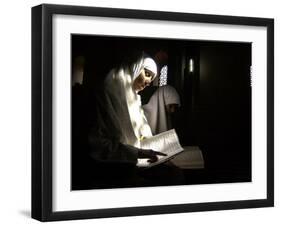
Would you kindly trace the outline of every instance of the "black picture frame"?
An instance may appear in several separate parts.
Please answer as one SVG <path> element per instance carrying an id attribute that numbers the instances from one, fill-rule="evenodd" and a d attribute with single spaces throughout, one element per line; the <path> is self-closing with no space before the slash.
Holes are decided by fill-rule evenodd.
<path id="1" fill-rule="evenodd" d="M 43 4 L 32 8 L 32 218 L 42 221 L 71 220 L 77 219 L 96 218 L 159 214 L 201 211 L 237 209 L 248 208 L 267 207 L 274 206 L 274 20 L 267 18 L 260 18 L 229 16 L 196 14 L 138 10 L 109 8 L 57 5 Z M 53 105 L 52 100 L 53 96 L 52 91 L 53 87 L 52 68 L 52 19 L 55 14 L 89 16 L 116 18 L 138 19 L 203 23 L 230 25 L 241 25 L 263 27 L 267 28 L 267 129 L 267 196 L 265 199 L 200 203 L 172 204 L 166 205 L 118 208 L 111 208 L 87 210 L 82 210 L 62 211 L 56 212 L 52 210 L 52 204 L 53 200 L 52 191 L 53 180 L 52 175 L 52 137 L 53 119 L 52 115 Z"/>

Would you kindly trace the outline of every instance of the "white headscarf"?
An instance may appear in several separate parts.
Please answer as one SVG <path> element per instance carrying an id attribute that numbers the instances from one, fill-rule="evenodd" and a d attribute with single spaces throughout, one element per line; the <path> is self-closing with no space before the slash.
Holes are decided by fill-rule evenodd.
<path id="1" fill-rule="evenodd" d="M 153 75 L 152 79 L 153 81 L 157 74 L 157 66 L 154 60 L 147 55 L 148 54 L 143 53 L 141 57 L 136 61 L 138 62 L 133 63 L 131 67 L 132 72 L 131 74 L 132 82 L 138 77 L 142 69 L 146 69 L 153 73 Z"/>
<path id="2" fill-rule="evenodd" d="M 136 62 L 131 65 L 126 65 L 119 68 L 111 70 L 107 77 L 105 81 L 106 91 L 110 100 L 112 104 L 112 113 L 115 117 L 115 121 L 119 122 L 119 127 L 121 128 L 122 138 L 121 143 L 132 145 L 140 148 L 140 141 L 141 137 L 147 137 L 152 136 L 152 132 L 145 116 L 141 105 L 141 101 L 140 97 L 132 87 L 134 81 L 139 75 L 142 69 L 147 69 L 153 73 L 152 81 L 156 77 L 157 71 L 157 66 L 153 59 L 149 57 L 144 53 L 143 53 Z"/>

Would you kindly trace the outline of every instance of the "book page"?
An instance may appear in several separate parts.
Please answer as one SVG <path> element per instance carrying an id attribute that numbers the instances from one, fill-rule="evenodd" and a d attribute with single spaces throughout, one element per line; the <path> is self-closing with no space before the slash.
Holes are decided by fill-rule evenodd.
<path id="1" fill-rule="evenodd" d="M 152 150 L 161 152 L 167 154 L 167 156 L 159 156 L 158 154 L 158 161 L 153 163 L 149 163 L 147 159 L 138 159 L 138 161 L 137 166 L 142 167 L 150 167 L 156 165 L 157 165 L 168 160 L 184 150 L 181 146 L 177 135 L 174 129 L 167 131 L 156 135 L 152 137 L 147 138 L 142 141 L 141 142 L 141 148 L 144 149 L 152 149 Z"/>

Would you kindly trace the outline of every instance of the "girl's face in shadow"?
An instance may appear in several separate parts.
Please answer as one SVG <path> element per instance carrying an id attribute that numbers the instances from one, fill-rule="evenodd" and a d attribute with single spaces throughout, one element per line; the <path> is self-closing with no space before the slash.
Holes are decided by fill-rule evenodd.
<path id="1" fill-rule="evenodd" d="M 138 77 L 134 80 L 133 84 L 133 88 L 137 93 L 141 91 L 152 82 L 152 79 L 154 74 L 150 71 L 146 69 L 142 69 Z"/>

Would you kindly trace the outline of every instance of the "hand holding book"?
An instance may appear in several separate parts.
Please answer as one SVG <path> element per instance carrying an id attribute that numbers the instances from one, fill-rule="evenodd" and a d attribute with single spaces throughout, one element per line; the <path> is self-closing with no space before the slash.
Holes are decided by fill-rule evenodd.
<path id="1" fill-rule="evenodd" d="M 138 153 L 138 158 L 141 159 L 148 159 L 147 162 L 152 163 L 156 162 L 158 160 L 158 156 L 156 155 L 163 156 L 167 156 L 167 154 L 161 152 L 150 150 L 152 149 L 140 149 Z"/>
<path id="2" fill-rule="evenodd" d="M 144 139 L 141 142 L 141 150 L 145 150 L 146 154 L 150 156 L 150 158 L 145 158 L 144 156 L 140 157 L 138 157 L 138 161 L 137 166 L 140 167 L 151 167 L 167 161 L 184 150 L 181 146 L 179 142 L 178 137 L 175 130 L 173 129 L 156 135 L 155 136 Z"/>

